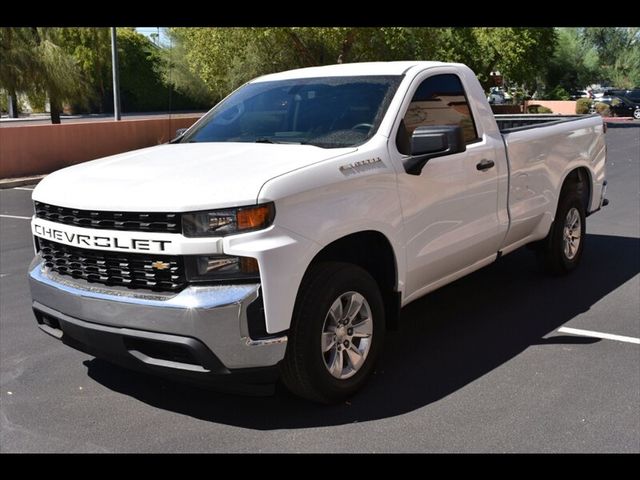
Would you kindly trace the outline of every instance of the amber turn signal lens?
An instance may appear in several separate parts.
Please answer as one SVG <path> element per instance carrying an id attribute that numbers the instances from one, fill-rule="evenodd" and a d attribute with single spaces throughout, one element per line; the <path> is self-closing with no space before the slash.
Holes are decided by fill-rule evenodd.
<path id="1" fill-rule="evenodd" d="M 259 269 L 257 259 L 250 257 L 239 257 L 240 261 L 240 271 L 243 273 L 259 273 Z"/>
<path id="2" fill-rule="evenodd" d="M 268 226 L 272 222 L 273 204 L 267 204 L 259 206 L 239 209 L 237 213 L 237 226 L 238 230 L 255 229 Z"/>

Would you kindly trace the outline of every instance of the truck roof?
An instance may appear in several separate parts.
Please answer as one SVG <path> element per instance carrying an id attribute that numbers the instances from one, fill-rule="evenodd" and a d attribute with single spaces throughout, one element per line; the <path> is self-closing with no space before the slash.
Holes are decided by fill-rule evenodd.
<path id="1" fill-rule="evenodd" d="M 253 82 L 284 80 L 302 78 L 309 78 L 339 76 L 389 75 L 401 75 L 410 68 L 418 65 L 427 68 L 432 66 L 443 65 L 443 62 L 425 61 L 393 61 L 391 62 L 367 62 L 338 64 L 314 67 L 310 67 L 292 70 L 266 75 L 258 78 L 252 81 Z"/>

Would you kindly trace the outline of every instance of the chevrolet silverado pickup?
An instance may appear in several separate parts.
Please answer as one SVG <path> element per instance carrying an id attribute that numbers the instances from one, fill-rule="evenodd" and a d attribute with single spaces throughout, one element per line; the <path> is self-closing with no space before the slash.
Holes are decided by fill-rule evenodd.
<path id="1" fill-rule="evenodd" d="M 125 367 L 209 385 L 273 385 L 278 378 L 295 394 L 319 402 L 336 402 L 356 393 L 368 379 L 383 345 L 386 330 L 396 328 L 400 309 L 421 296 L 489 264 L 524 245 L 530 245 L 550 273 L 563 275 L 577 268 L 585 246 L 585 218 L 605 205 L 605 128 L 599 116 L 494 115 L 474 73 L 462 64 L 409 61 L 345 64 L 301 69 L 262 76 L 237 89 L 171 142 L 71 166 L 48 175 L 33 191 L 35 213 L 31 222 L 36 255 L 28 272 L 35 316 L 41 329 L 70 346 Z"/>

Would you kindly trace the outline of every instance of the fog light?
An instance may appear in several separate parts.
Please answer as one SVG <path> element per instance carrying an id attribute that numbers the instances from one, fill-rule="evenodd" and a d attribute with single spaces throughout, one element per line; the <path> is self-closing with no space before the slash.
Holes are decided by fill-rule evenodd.
<path id="1" fill-rule="evenodd" d="M 259 281 L 259 269 L 257 260 L 254 258 L 223 255 L 210 255 L 206 256 L 189 256 L 185 257 L 185 264 L 188 282 L 212 282 L 253 281 Z"/>

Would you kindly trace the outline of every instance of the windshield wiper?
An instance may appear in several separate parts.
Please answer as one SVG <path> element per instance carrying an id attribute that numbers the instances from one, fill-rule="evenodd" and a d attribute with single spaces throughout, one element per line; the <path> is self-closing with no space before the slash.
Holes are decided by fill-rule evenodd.
<path id="1" fill-rule="evenodd" d="M 254 143 L 260 143 L 275 144 L 280 143 L 275 141 L 274 141 L 266 137 L 259 137 L 254 140 Z"/>
<path id="2" fill-rule="evenodd" d="M 278 141 L 265 137 L 260 137 L 255 140 L 254 139 L 254 143 L 258 143 L 277 144 L 293 144 L 297 145 L 301 143 L 299 142 L 285 141 Z"/>

